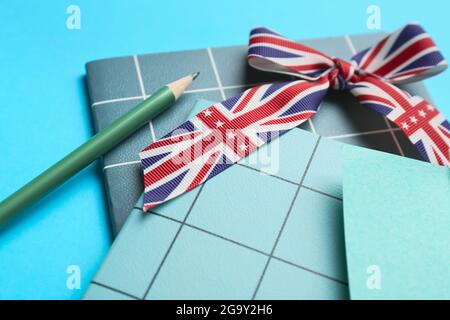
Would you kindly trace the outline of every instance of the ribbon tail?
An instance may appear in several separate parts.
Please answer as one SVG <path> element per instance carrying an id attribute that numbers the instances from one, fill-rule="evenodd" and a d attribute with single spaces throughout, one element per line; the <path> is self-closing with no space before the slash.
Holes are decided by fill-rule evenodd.
<path id="1" fill-rule="evenodd" d="M 383 80 L 373 76 L 366 76 L 356 82 L 347 84 L 347 86 L 360 103 L 382 114 L 398 126 L 414 145 L 422 156 L 424 160 L 439 165 L 450 166 L 450 124 L 440 111 L 422 98 L 417 96 L 412 96 L 407 92 Z"/>
<path id="2" fill-rule="evenodd" d="M 215 104 L 204 110 L 162 138 L 156 141 L 141 151 L 140 156 L 144 174 L 144 212 L 156 206 L 180 195 L 192 189 L 225 170 L 263 145 L 273 140 L 282 134 L 304 122 L 316 113 L 329 87 L 329 82 L 325 79 L 317 82 L 310 82 L 302 80 L 264 85 L 252 88 L 237 96 Z"/>

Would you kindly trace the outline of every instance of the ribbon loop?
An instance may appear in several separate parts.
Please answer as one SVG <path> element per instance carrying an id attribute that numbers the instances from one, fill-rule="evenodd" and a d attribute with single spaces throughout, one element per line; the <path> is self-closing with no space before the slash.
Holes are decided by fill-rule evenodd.
<path id="1" fill-rule="evenodd" d="M 356 54 L 352 59 L 358 69 L 381 78 L 393 84 L 404 84 L 419 81 L 437 74 L 445 70 L 449 66 L 431 38 L 420 25 L 411 23 L 384 38 L 377 44 Z"/>
<path id="2" fill-rule="evenodd" d="M 254 68 L 265 71 L 287 74 L 309 81 L 316 81 L 327 73 L 338 74 L 332 70 L 338 66 L 342 80 L 349 81 L 355 70 L 365 74 L 369 74 L 394 84 L 403 84 L 418 81 L 435 75 L 445 70 L 449 66 L 431 38 L 419 24 L 409 24 L 386 37 L 377 44 L 354 55 L 350 63 L 338 58 L 330 57 L 314 49 L 287 39 L 267 28 L 256 28 L 251 31 L 248 54 L 248 61 Z M 342 88 L 342 83 L 332 82 L 332 88 Z M 334 77 L 329 78 L 334 81 Z"/>
<path id="3" fill-rule="evenodd" d="M 332 70 L 335 66 L 333 59 L 317 50 L 287 39 L 267 28 L 256 28 L 251 31 L 250 36 L 248 55 L 248 63 L 254 68 L 259 70 L 290 75 L 302 79 L 310 81 L 316 81 Z"/>

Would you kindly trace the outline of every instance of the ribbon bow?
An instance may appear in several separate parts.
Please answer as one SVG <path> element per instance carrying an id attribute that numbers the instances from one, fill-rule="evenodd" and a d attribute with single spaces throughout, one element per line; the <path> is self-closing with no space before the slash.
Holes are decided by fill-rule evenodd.
<path id="1" fill-rule="evenodd" d="M 256 86 L 239 95 L 211 106 L 167 135 L 142 150 L 140 155 L 144 173 L 144 211 L 186 192 L 205 182 L 264 144 L 304 122 L 318 111 L 320 104 L 328 89 L 349 90 L 361 104 L 378 112 L 399 126 L 417 148 L 425 160 L 440 165 L 449 165 L 450 124 L 436 108 L 420 97 L 413 96 L 393 85 L 412 82 L 432 76 L 444 70 L 448 65 L 432 40 L 418 24 L 410 24 L 389 35 L 373 47 L 358 53 L 348 62 L 338 58 L 328 56 L 316 50 L 285 38 L 267 28 L 256 28 L 251 31 L 248 58 L 249 65 L 261 70 L 291 75 L 300 80 Z"/>

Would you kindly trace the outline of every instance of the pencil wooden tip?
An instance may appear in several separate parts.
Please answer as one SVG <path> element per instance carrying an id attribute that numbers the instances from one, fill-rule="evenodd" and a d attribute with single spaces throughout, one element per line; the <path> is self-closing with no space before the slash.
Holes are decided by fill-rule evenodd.
<path id="1" fill-rule="evenodd" d="M 178 99 L 182 94 L 194 80 L 198 77 L 199 73 L 200 72 L 195 72 L 168 84 L 167 87 L 171 90 L 175 97 L 175 99 Z"/>

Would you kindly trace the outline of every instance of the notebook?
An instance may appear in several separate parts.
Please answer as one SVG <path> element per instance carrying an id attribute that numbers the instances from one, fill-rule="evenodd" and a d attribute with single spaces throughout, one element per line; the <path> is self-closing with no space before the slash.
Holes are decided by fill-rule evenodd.
<path id="1" fill-rule="evenodd" d="M 286 80 L 290 80 L 290 77 L 255 70 L 246 65 L 247 45 L 227 47 L 202 49 L 188 51 L 130 56 L 93 61 L 87 64 L 87 81 L 95 126 L 99 131 L 161 86 L 194 71 L 200 71 L 201 75 L 181 98 L 176 106 L 162 114 L 103 157 L 104 179 L 109 205 L 113 234 L 117 234 L 142 192 L 142 176 L 138 153 L 144 147 L 185 121 L 196 99 L 219 101 L 232 96 L 256 84 Z M 320 110 L 312 119 L 301 126 L 304 130 L 342 142 L 358 145 L 416 158 L 420 158 L 416 150 L 397 128 L 393 128 L 381 115 L 360 106 L 356 99 L 347 92 L 330 92 L 322 105 Z M 331 55 L 348 59 L 356 52 L 373 45 L 383 37 L 382 32 L 363 35 L 335 37 L 300 41 Z M 404 89 L 421 96 L 431 102 L 432 100 L 422 83 L 404 85 Z"/>
<path id="2" fill-rule="evenodd" d="M 346 146 L 343 151 L 344 208 L 345 239 L 351 299 L 450 299 L 449 251 L 450 245 L 450 169 L 381 152 Z"/>
<path id="3" fill-rule="evenodd" d="M 207 183 L 181 196 L 155 208 L 148 214 L 142 214 L 142 197 L 136 204 L 99 271 L 92 281 L 85 295 L 84 299 L 347 299 L 349 294 L 345 257 L 342 198 L 341 154 L 344 143 L 322 137 L 302 129 L 295 128 L 278 139 L 266 145 Z M 197 103 L 192 112 L 194 114 L 209 106 L 211 102 L 202 100 Z"/>

